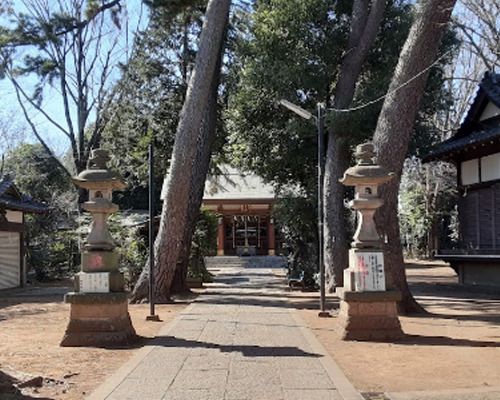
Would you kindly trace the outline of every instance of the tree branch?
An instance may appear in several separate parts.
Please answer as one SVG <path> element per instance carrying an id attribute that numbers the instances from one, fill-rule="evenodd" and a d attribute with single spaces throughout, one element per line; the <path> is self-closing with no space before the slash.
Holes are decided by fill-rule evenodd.
<path id="1" fill-rule="evenodd" d="M 71 178 L 71 173 L 67 169 L 62 163 L 54 154 L 50 148 L 42 137 L 39 133 L 29 115 L 23 102 L 21 98 L 20 93 L 18 86 L 15 86 L 15 90 L 17 99 L 20 106 L 23 112 L 25 118 L 31 128 L 33 133 L 38 140 L 47 152 L 56 162 L 61 169 Z"/>

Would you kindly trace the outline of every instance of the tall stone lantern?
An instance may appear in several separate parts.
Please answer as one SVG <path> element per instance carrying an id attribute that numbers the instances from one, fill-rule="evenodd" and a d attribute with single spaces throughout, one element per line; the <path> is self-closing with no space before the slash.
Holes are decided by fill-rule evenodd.
<path id="1" fill-rule="evenodd" d="M 82 171 L 79 175 L 73 178 L 75 185 L 89 191 L 89 200 L 82 204 L 82 208 L 90 213 L 92 217 L 90 229 L 81 257 L 81 271 L 75 277 L 75 286 L 74 291 L 66 294 L 65 301 L 70 304 L 70 320 L 60 346 L 112 346 L 123 345 L 134 341 L 137 337 L 129 316 L 127 294 L 124 289 L 124 281 L 123 274 L 119 271 L 118 256 L 115 250 L 115 244 L 109 232 L 107 222 L 109 215 L 117 211 L 119 206 L 112 203 L 112 190 L 123 190 L 126 186 L 120 176 L 106 167 L 110 158 L 106 150 L 97 149 L 92 151 L 86 170 Z"/>
<path id="2" fill-rule="evenodd" d="M 340 182 L 347 186 L 353 186 L 355 191 L 355 197 L 349 204 L 351 208 L 357 211 L 358 222 L 349 253 L 349 266 L 344 272 L 344 288 L 337 289 L 341 299 L 339 317 L 342 339 L 347 340 L 390 340 L 400 338 L 403 334 L 397 314 L 397 302 L 401 296 L 400 292 L 387 289 L 381 240 L 375 226 L 374 215 L 377 209 L 383 205 L 383 201 L 379 196 L 378 192 L 379 186 L 393 179 L 394 174 L 387 171 L 376 163 L 373 143 L 367 143 L 357 146 L 355 154 L 357 165 L 346 170 L 344 176 Z"/>

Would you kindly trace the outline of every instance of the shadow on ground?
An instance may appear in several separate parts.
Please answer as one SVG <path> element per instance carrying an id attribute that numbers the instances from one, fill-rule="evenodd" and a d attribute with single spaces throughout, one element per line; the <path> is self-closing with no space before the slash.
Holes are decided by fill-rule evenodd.
<path id="1" fill-rule="evenodd" d="M 152 345 L 168 347 L 202 348 L 211 349 L 217 349 L 224 353 L 238 352 L 247 357 L 314 357 L 312 358 L 322 357 L 322 355 L 301 350 L 300 348 L 288 346 L 267 346 L 245 345 L 225 345 L 214 343 L 195 340 L 189 340 L 172 336 L 159 336 L 151 340 Z"/>
<path id="2" fill-rule="evenodd" d="M 53 400 L 55 399 L 44 397 L 31 397 L 33 396 L 23 394 L 20 389 L 18 389 L 16 385 L 20 383 L 17 379 L 10 375 L 0 370 L 0 399 L 5 400 L 28 400 L 32 399 L 43 400 Z"/>

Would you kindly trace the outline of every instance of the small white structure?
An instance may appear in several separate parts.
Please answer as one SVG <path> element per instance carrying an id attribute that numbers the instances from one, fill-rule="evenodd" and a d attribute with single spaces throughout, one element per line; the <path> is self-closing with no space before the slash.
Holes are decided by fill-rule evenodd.
<path id="1" fill-rule="evenodd" d="M 0 181 L 0 289 L 8 289 L 23 286 L 25 281 L 26 269 L 24 263 L 24 236 L 25 222 L 24 213 L 43 213 L 47 212 L 47 206 L 33 202 L 30 198 L 21 195 L 11 179 L 3 178 Z"/>

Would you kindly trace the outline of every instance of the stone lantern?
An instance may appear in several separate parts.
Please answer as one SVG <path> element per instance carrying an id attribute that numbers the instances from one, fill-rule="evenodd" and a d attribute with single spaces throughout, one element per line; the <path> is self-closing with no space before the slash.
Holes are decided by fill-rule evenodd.
<path id="1" fill-rule="evenodd" d="M 124 289 L 124 281 L 123 274 L 119 271 L 118 256 L 115 250 L 115 244 L 109 232 L 107 222 L 109 215 L 117 211 L 119 206 L 112 203 L 112 191 L 124 189 L 126 185 L 118 175 L 107 168 L 107 163 L 110 159 L 107 150 L 93 149 L 86 169 L 73 179 L 75 185 L 89 191 L 89 200 L 82 204 L 82 208 L 90 213 L 92 217 L 90 229 L 81 257 L 81 271 L 75 277 L 75 291 L 67 294 L 64 300 L 71 305 L 70 318 L 61 346 L 110 346 L 123 345 L 134 341 L 137 337 L 129 316 L 127 294 Z"/>
<path id="2" fill-rule="evenodd" d="M 357 211 L 358 226 L 354 235 L 349 254 L 349 266 L 344 272 L 344 287 L 337 289 L 341 299 L 339 318 L 342 330 L 342 338 L 346 340 L 390 340 L 400 338 L 403 334 L 397 314 L 397 302 L 401 297 L 400 292 L 393 290 L 387 290 L 386 283 L 383 254 L 380 237 L 376 229 L 374 218 L 375 211 L 383 205 L 383 201 L 378 194 L 379 186 L 393 179 L 394 174 L 387 171 L 376 163 L 373 143 L 367 143 L 357 146 L 355 154 L 357 165 L 346 170 L 344 176 L 340 182 L 347 186 L 353 186 L 355 191 L 355 197 L 349 204 L 351 208 Z"/>

